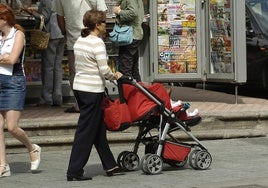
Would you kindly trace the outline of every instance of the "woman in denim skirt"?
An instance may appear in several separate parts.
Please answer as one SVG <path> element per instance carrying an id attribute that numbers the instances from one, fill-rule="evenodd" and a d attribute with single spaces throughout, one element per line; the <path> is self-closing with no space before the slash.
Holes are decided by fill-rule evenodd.
<path id="1" fill-rule="evenodd" d="M 6 177 L 11 175 L 10 168 L 7 161 L 6 156 L 5 142 L 4 133 L 4 128 L 6 124 L 8 132 L 12 135 L 26 146 L 29 152 L 31 163 L 30 169 L 34 171 L 38 169 L 40 162 L 40 157 L 41 149 L 37 144 L 32 144 L 26 134 L 18 125 L 21 114 L 21 110 L 23 110 L 24 106 L 26 87 L 26 83 L 25 76 L 23 68 L 24 54 L 25 50 L 25 37 L 23 28 L 19 25 L 15 23 L 15 16 L 12 9 L 5 4 L 0 4 L 0 177 Z"/>

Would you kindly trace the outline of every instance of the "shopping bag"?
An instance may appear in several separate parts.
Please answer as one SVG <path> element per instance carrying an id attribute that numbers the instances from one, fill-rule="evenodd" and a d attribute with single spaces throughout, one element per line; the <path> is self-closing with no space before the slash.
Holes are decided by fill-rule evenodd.
<path id="1" fill-rule="evenodd" d="M 112 131 L 122 131 L 130 127 L 131 125 L 131 118 L 129 110 L 127 105 L 124 101 L 124 103 L 120 103 L 120 100 L 118 99 L 113 100 L 109 98 L 105 97 L 104 100 L 103 104 L 104 116 L 104 122 L 107 130 Z"/>
<path id="2" fill-rule="evenodd" d="M 43 50 L 47 48 L 48 46 L 49 41 L 50 37 L 50 33 L 46 31 L 46 29 L 44 25 L 44 19 L 43 15 L 40 15 L 40 24 L 39 28 L 31 30 L 30 33 L 30 44 L 32 48 L 39 50 Z"/>
<path id="3" fill-rule="evenodd" d="M 115 22 L 113 29 L 113 31 L 109 33 L 109 37 L 110 41 L 116 45 L 117 46 L 123 46 L 131 44 L 133 41 L 133 30 L 132 26 L 126 26 L 128 25 L 121 26 L 116 23 Z"/>

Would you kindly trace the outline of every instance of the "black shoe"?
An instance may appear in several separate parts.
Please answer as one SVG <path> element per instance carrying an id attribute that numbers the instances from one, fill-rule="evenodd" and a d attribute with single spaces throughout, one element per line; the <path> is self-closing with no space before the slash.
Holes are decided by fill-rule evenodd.
<path id="1" fill-rule="evenodd" d="M 91 177 L 81 176 L 75 176 L 67 175 L 67 181 L 81 181 L 92 180 L 92 178 Z"/>
<path id="2" fill-rule="evenodd" d="M 106 171 L 106 174 L 108 177 L 116 175 L 124 175 L 124 173 L 122 173 L 122 169 L 119 167 L 117 166 L 115 167 L 111 170 Z"/>

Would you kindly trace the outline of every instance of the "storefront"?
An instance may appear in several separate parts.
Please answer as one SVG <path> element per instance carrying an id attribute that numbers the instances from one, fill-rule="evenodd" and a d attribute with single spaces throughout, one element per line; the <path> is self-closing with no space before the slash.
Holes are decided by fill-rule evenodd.
<path id="1" fill-rule="evenodd" d="M 151 82 L 155 81 L 164 82 L 197 82 L 204 81 L 236 83 L 246 83 L 246 69 L 245 4 L 244 0 L 156 0 L 152 1 L 148 0 L 144 0 L 145 17 L 143 25 L 144 31 L 144 36 L 143 43 L 140 49 L 140 73 L 144 82 Z M 27 80 L 27 99 L 37 98 L 40 94 L 41 81 L 40 60 L 40 53 L 34 50 L 28 45 L 26 50 L 25 65 L 25 69 Z M 29 31 L 34 28 L 35 19 L 23 12 L 19 12 L 20 2 L 27 6 L 37 7 L 38 0 L 6 0 L 16 12 L 17 20 L 26 30 L 26 38 L 28 41 L 29 35 Z M 107 39 L 105 41 L 109 58 L 109 64 L 114 72 L 117 68 L 118 62 L 118 49 Z M 63 72 L 63 93 L 64 97 L 74 96 L 69 88 L 67 59 L 65 55 L 62 65 Z M 115 0 L 105 0 L 108 7 L 107 18 L 107 32 L 113 28 L 114 20 L 114 16 L 112 12 L 112 8 L 115 4 Z M 117 94 L 117 89 L 115 85 L 107 83 L 110 94 Z"/>
<path id="2" fill-rule="evenodd" d="M 156 1 L 151 1 L 150 10 L 152 13 L 157 12 L 157 14 L 152 14 L 150 23 L 152 36 L 150 40 L 151 54 L 150 58 L 152 74 L 151 79 L 155 81 L 173 82 L 192 81 L 206 81 L 221 82 L 246 83 L 246 49 L 245 26 L 245 4 L 244 0 L 211 0 L 207 1 L 201 0 L 158 0 Z"/>

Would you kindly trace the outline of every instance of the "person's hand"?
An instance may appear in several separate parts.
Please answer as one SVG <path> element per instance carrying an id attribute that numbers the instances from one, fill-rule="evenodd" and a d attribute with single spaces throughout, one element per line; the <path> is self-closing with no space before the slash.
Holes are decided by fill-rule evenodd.
<path id="1" fill-rule="evenodd" d="M 21 11 L 24 11 L 31 15 L 38 10 L 37 9 L 36 7 L 23 7 L 22 6 Z"/>
<path id="2" fill-rule="evenodd" d="M 33 10 L 29 9 L 25 7 L 21 7 L 20 10 L 20 12 L 24 12 L 22 11 L 26 12 L 31 15 L 33 14 Z"/>
<path id="3" fill-rule="evenodd" d="M 113 9 L 113 14 L 114 12 L 117 16 L 119 14 L 121 10 L 120 6 L 115 6 Z"/>
<path id="4" fill-rule="evenodd" d="M 117 72 L 113 75 L 115 75 L 116 80 L 120 79 L 123 75 L 121 72 Z"/>

